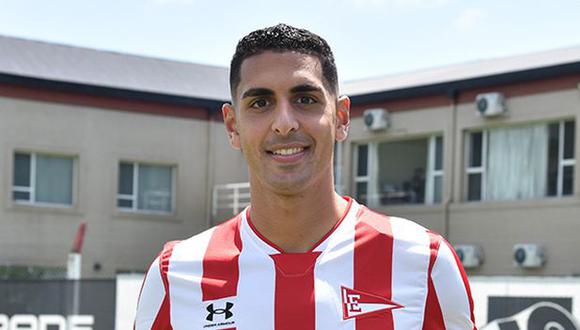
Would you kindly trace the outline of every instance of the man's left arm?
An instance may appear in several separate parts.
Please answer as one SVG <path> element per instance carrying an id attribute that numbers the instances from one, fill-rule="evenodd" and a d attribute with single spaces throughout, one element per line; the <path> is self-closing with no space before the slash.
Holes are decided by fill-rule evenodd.
<path id="1" fill-rule="evenodd" d="M 476 330 L 473 310 L 474 306 L 471 291 L 467 277 L 460 260 L 451 246 L 445 239 L 440 236 L 435 234 L 431 234 L 432 242 L 431 251 L 432 255 L 429 273 L 429 289 L 423 329 L 435 330 L 435 329 L 458 330 Z"/>

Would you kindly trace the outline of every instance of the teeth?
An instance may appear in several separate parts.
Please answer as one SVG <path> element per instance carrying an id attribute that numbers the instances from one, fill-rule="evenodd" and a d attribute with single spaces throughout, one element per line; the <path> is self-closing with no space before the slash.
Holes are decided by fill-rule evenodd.
<path id="1" fill-rule="evenodd" d="M 298 153 L 304 150 L 304 148 L 288 148 L 286 149 L 281 149 L 273 151 L 273 154 L 278 155 L 290 155 Z"/>

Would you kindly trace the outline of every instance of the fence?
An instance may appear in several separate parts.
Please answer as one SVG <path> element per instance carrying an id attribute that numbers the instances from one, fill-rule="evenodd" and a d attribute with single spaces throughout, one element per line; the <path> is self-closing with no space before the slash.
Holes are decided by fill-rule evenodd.
<path id="1" fill-rule="evenodd" d="M 220 214 L 227 215 L 234 215 L 238 213 L 250 203 L 250 187 L 249 182 L 244 182 L 242 183 L 234 183 L 219 185 L 215 185 L 213 189 L 213 196 L 212 215 L 214 219 Z"/>

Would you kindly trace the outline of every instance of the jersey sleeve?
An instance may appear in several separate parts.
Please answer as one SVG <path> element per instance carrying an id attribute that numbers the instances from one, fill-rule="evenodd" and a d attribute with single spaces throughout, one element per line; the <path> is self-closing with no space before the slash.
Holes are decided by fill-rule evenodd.
<path id="1" fill-rule="evenodd" d="M 432 239 L 431 252 L 431 262 L 428 281 L 428 293 L 424 325 L 423 329 L 436 330 L 477 330 L 475 323 L 473 309 L 473 301 L 470 288 L 466 274 L 460 261 L 453 249 L 447 241 L 438 235 L 431 235 Z"/>
<path id="2" fill-rule="evenodd" d="M 166 292 L 161 275 L 160 264 L 160 257 L 158 257 L 151 265 L 144 280 L 139 298 L 135 322 L 134 330 L 160 330 L 165 328 L 159 326 L 161 320 L 168 317 L 168 315 L 162 315 L 169 311 L 164 311 L 163 305 L 166 298 Z"/>

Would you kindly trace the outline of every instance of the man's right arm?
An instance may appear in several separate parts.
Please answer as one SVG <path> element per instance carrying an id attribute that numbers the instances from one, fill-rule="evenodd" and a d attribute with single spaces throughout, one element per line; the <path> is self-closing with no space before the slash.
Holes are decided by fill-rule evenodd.
<path id="1" fill-rule="evenodd" d="M 135 322 L 135 330 L 157 330 L 170 329 L 169 324 L 169 306 L 165 288 L 160 269 L 160 256 L 152 264 L 149 269 L 144 280 L 139 298 Z"/>

